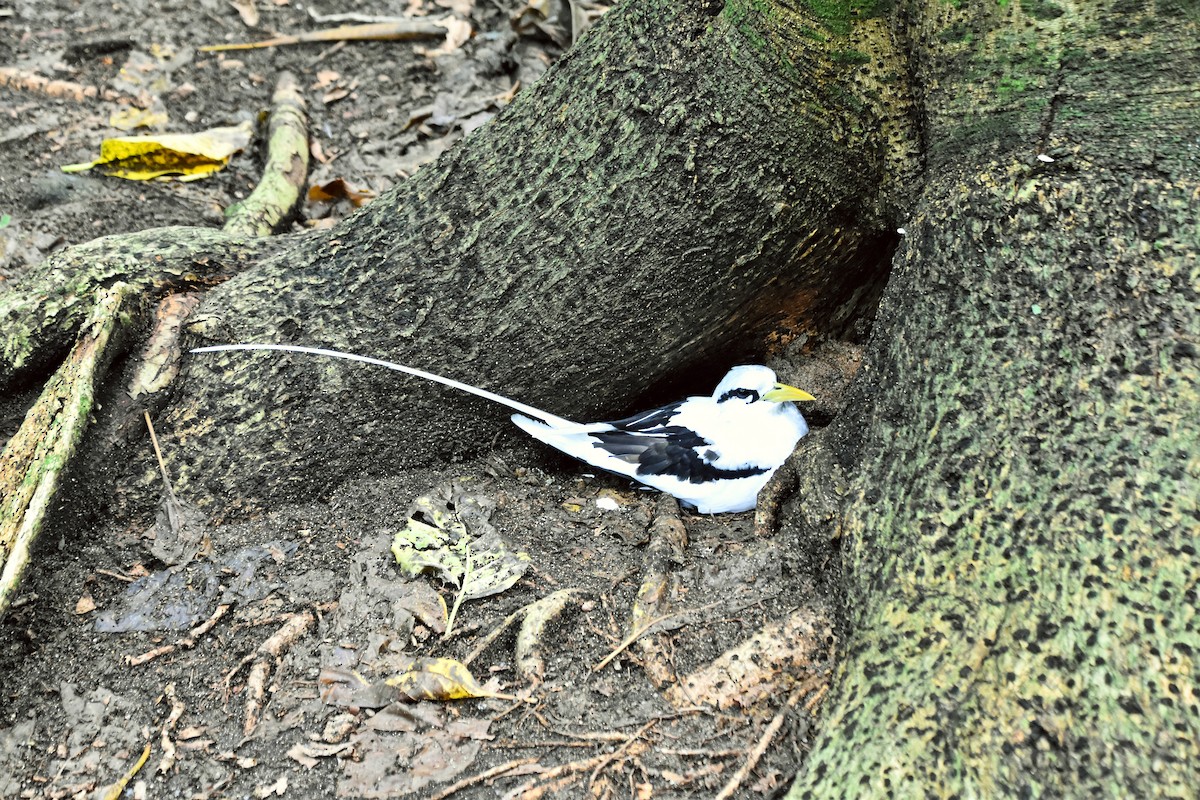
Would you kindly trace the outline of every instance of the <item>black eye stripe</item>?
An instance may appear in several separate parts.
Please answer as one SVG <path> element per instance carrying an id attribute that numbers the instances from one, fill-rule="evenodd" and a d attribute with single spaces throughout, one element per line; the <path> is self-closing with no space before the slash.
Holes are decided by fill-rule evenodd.
<path id="1" fill-rule="evenodd" d="M 732 398 L 746 399 L 750 402 L 757 402 L 760 398 L 759 393 L 754 390 L 740 387 L 728 391 L 721 395 L 717 402 L 720 403 Z"/>

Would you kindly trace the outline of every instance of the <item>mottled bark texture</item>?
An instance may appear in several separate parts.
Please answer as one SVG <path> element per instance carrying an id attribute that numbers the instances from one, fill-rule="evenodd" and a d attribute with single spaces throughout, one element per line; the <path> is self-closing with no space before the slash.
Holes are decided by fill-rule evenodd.
<path id="1" fill-rule="evenodd" d="M 903 3 L 896 16 L 910 41 L 923 108 L 927 183 L 911 214 L 856 394 L 857 415 L 839 420 L 818 450 L 847 476 L 846 506 L 834 526 L 842 535 L 847 597 L 847 652 L 826 707 L 823 729 L 789 797 L 1193 797 L 1200 766 L 1196 549 L 1200 535 L 1200 56 L 1195 3 L 943 2 Z"/>
<path id="2" fill-rule="evenodd" d="M 761 356 L 766 334 L 784 325 L 837 332 L 859 317 L 894 242 L 885 206 L 899 183 L 884 136 L 903 137 L 904 115 L 879 101 L 882 80 L 902 87 L 883 26 L 871 29 L 873 56 L 831 58 L 832 39 L 816 35 L 817 17 L 787 4 L 656 1 L 624 4 L 609 14 L 531 90 L 466 142 L 319 240 L 270 260 L 210 293 L 191 328 L 195 344 L 246 341 L 323 345 L 382 357 L 447 374 L 571 417 L 616 416 L 691 369 L 702 368 L 705 385 L 675 385 L 674 392 L 704 388 L 734 359 Z M 445 459 L 489 445 L 507 423 L 503 409 L 388 372 L 301 356 L 227 353 L 190 358 L 163 429 L 181 489 L 207 499 L 310 497 L 348 476 Z"/>

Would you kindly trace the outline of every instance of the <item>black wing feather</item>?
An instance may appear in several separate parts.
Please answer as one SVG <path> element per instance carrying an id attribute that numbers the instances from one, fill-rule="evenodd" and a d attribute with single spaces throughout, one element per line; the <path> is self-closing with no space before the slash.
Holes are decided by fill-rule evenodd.
<path id="1" fill-rule="evenodd" d="M 682 426 L 669 424 L 681 404 L 676 403 L 658 409 L 611 423 L 613 430 L 592 433 L 593 445 L 631 464 L 638 464 L 637 475 L 671 475 L 682 481 L 697 484 L 715 480 L 748 477 L 765 473 L 768 468 L 752 467 L 725 469 L 716 467 L 709 460 L 711 442 L 690 429 Z"/>

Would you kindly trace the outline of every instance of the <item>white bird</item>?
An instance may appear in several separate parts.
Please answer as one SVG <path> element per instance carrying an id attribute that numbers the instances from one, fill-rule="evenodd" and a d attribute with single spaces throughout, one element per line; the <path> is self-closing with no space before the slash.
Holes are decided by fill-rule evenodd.
<path id="1" fill-rule="evenodd" d="M 236 344 L 195 348 L 193 353 L 233 350 L 277 350 L 345 359 L 381 366 L 447 385 L 501 404 L 522 413 L 512 415 L 512 421 L 535 438 L 589 464 L 629 478 L 669 494 L 701 513 L 741 512 L 755 508 L 758 493 L 809 429 L 794 401 L 814 400 L 809 393 L 777 381 L 774 371 L 762 365 L 747 365 L 731 368 L 710 397 L 697 396 L 614 422 L 576 423 L 498 394 L 432 373 L 375 358 L 321 348 L 268 344 Z"/>

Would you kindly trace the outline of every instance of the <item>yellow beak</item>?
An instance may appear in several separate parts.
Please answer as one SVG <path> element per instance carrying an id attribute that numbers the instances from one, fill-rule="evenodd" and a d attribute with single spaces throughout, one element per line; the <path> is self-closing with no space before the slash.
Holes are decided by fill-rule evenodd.
<path id="1" fill-rule="evenodd" d="M 812 401 L 816 399 L 810 394 L 802 390 L 786 384 L 776 383 L 773 389 L 763 395 L 763 399 L 774 402 L 797 401 Z"/>

